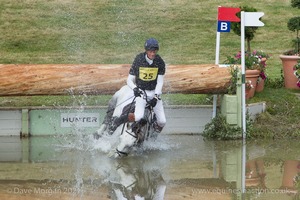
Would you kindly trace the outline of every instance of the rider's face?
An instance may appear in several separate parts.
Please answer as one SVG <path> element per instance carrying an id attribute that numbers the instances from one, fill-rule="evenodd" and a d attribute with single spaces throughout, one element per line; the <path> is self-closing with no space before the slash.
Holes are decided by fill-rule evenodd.
<path id="1" fill-rule="evenodd" d="M 148 58 L 152 60 L 154 59 L 156 54 L 157 54 L 157 50 L 147 50 L 146 53 Z"/>

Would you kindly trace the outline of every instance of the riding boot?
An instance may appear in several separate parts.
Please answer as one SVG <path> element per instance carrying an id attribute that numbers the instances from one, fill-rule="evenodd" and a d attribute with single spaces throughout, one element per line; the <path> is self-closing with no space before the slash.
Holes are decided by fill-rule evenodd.
<path id="1" fill-rule="evenodd" d="M 155 123 L 154 121 L 153 126 L 153 128 L 156 133 L 160 133 L 162 131 L 163 127 L 159 126 L 156 121 Z"/>
<path id="2" fill-rule="evenodd" d="M 135 121 L 131 126 L 133 134 L 134 133 L 136 133 L 139 127 L 139 123 Z"/>

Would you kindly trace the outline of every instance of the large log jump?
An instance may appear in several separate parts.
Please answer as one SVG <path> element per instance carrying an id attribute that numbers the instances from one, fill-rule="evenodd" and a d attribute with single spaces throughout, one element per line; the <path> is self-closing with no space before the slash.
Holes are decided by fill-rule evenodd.
<path id="1" fill-rule="evenodd" d="M 44 95 L 59 95 L 82 94 L 89 94 L 93 95 L 100 94 L 112 94 L 122 87 L 126 82 L 130 66 L 130 64 L 43 64 L 0 64 L 0 96 L 21 96 Z M 229 69 L 210 64 L 203 64 L 201 65 L 168 65 L 165 77 L 164 88 L 164 93 L 196 93 L 213 94 L 226 93 L 227 88 L 230 83 L 231 75 Z"/>

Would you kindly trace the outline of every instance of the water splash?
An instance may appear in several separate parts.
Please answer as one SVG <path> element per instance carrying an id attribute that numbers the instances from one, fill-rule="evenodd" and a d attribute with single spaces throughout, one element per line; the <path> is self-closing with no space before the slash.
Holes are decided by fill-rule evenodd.
<path id="1" fill-rule="evenodd" d="M 112 182 L 116 183 L 120 182 L 120 175 L 116 171 L 119 165 L 126 165 L 122 162 L 139 163 L 139 170 L 147 172 L 148 171 L 164 169 L 164 167 L 169 166 L 170 159 L 160 154 L 179 147 L 179 143 L 172 143 L 169 139 L 167 135 L 160 135 L 155 139 L 150 139 L 144 142 L 141 147 L 134 147 L 132 153 L 126 158 L 120 160 L 110 159 L 107 155 L 110 151 L 114 150 L 119 141 L 119 135 L 115 134 L 108 136 L 103 136 L 97 140 L 93 137 L 92 133 L 85 132 L 82 128 L 77 126 L 74 124 L 71 135 L 57 134 L 54 136 L 59 142 L 55 147 L 57 152 L 66 156 L 70 155 L 70 157 L 61 161 L 70 163 L 72 167 L 73 177 L 75 182 L 72 182 L 73 191 L 77 191 L 73 196 L 83 198 L 88 187 L 98 187 L 103 184 L 108 184 Z M 73 104 L 72 111 L 76 108 L 75 112 L 79 113 L 83 113 L 86 105 L 87 95 L 75 95 L 74 89 L 70 89 L 70 93 L 69 93 L 73 100 Z M 93 173 L 90 175 L 87 178 L 87 173 Z"/>
<path id="2" fill-rule="evenodd" d="M 170 141 L 168 136 L 158 136 L 158 137 L 154 139 L 155 138 L 150 138 L 150 139 L 145 141 L 143 145 L 143 150 L 147 151 L 148 150 L 156 150 L 165 151 L 178 148 L 179 146 L 179 144 L 177 143 L 173 143 Z"/>

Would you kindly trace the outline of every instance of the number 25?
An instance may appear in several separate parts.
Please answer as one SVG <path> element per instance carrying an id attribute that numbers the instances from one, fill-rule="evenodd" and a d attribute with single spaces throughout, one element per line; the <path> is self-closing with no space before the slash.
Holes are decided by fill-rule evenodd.
<path id="1" fill-rule="evenodd" d="M 144 73 L 144 75 L 143 79 L 151 79 L 149 80 L 153 79 L 153 73 Z"/>

